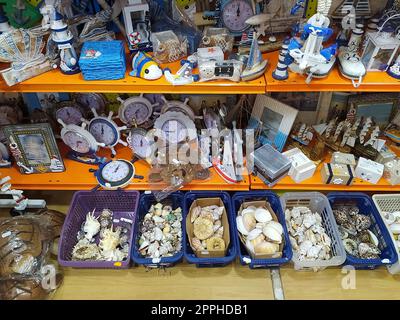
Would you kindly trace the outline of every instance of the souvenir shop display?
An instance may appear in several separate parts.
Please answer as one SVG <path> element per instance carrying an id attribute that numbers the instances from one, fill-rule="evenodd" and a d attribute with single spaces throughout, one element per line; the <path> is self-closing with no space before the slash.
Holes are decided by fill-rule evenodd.
<path id="1" fill-rule="evenodd" d="M 384 165 L 362 157 L 360 157 L 358 161 L 357 165 L 355 169 L 355 176 L 368 182 L 375 184 L 377 184 L 382 176 L 383 176 L 384 170 Z"/>
<path id="2" fill-rule="evenodd" d="M 346 164 L 330 163 L 324 163 L 321 172 L 322 181 L 326 184 L 341 185 L 351 186 L 353 183 L 356 176 L 354 171 L 354 167 L 350 165 Z"/>
<path id="3" fill-rule="evenodd" d="M 229 223 L 226 210 L 223 201 L 219 198 L 214 198 L 200 199 L 201 198 L 194 200 L 189 209 L 186 221 L 186 231 L 190 245 L 197 258 L 208 258 L 225 257 L 229 246 L 230 240 Z"/>
<path id="4" fill-rule="evenodd" d="M 252 201 L 250 202 L 244 202 L 240 207 L 236 218 L 236 222 L 239 233 L 239 237 L 242 243 L 246 248 L 250 256 L 254 259 L 261 259 L 278 258 L 282 257 L 282 253 L 284 244 L 284 230 L 270 204 L 266 201 Z"/>
<path id="5" fill-rule="evenodd" d="M 8 140 L 9 147 L 12 155 L 21 173 L 25 174 L 55 172 L 61 172 L 65 171 L 65 167 L 50 125 L 46 123 L 41 124 L 33 124 L 15 125 L 7 126 L 3 128 L 5 134 Z"/>
<path id="6" fill-rule="evenodd" d="M 194 70 L 197 66 L 197 62 L 192 62 L 188 60 L 181 60 L 181 68 L 174 74 L 172 74 L 170 69 L 166 67 L 163 71 L 166 80 L 173 85 L 184 85 L 199 81 L 199 75 L 195 74 L 193 74 L 193 68 Z"/>
<path id="7" fill-rule="evenodd" d="M 310 178 L 313 176 L 316 170 L 316 166 L 313 161 L 312 161 L 303 153 L 298 148 L 294 148 L 282 153 L 282 155 L 286 156 L 291 162 L 291 167 L 288 174 L 296 183 L 301 183 L 301 182 Z"/>
<path id="8" fill-rule="evenodd" d="M 242 72 L 241 77 L 242 81 L 249 81 L 258 78 L 263 75 L 267 67 L 267 60 L 264 59 L 258 46 L 258 40 L 257 35 L 255 32 L 252 42 L 248 59 L 247 60 L 246 66 Z"/>
<path id="9" fill-rule="evenodd" d="M 99 41 L 85 42 L 81 50 L 79 61 L 79 65 L 85 80 L 117 80 L 125 77 L 126 67 L 125 51 L 123 42 L 118 40 L 112 41 Z"/>
<path id="10" fill-rule="evenodd" d="M 397 113 L 386 128 L 384 132 L 385 136 L 397 144 L 400 144 L 400 111 L 397 112 Z"/>
<path id="11" fill-rule="evenodd" d="M 222 49 L 218 46 L 213 46 L 215 47 L 198 48 L 197 53 L 197 61 L 199 65 L 211 60 L 218 62 L 223 62 L 224 60 L 224 53 Z"/>
<path id="12" fill-rule="evenodd" d="M 399 185 L 400 183 L 400 160 L 396 159 L 391 161 L 384 164 L 384 178 L 392 185 Z"/>

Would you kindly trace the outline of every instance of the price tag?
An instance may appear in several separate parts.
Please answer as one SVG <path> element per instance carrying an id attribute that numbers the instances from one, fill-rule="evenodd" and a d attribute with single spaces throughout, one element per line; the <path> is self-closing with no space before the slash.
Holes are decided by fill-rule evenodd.
<path id="1" fill-rule="evenodd" d="M 72 48 L 71 44 L 67 43 L 68 44 L 59 44 L 58 47 L 59 50 L 68 49 Z"/>

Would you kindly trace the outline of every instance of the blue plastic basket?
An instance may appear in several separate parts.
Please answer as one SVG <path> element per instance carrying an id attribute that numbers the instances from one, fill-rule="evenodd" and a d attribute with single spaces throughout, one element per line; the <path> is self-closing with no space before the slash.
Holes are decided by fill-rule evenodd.
<path id="1" fill-rule="evenodd" d="M 398 259 L 395 248 L 391 239 L 391 237 L 384 223 L 371 198 L 367 194 L 352 192 L 334 192 L 327 195 L 332 208 L 338 205 L 354 205 L 358 207 L 361 214 L 367 215 L 371 218 L 372 224 L 369 229 L 376 235 L 379 241 L 378 247 L 382 252 L 379 259 L 362 259 L 346 254 L 346 258 L 345 265 L 351 265 L 358 269 L 373 269 L 382 265 L 389 265 L 395 263 Z"/>
<path id="2" fill-rule="evenodd" d="M 236 219 L 234 219 L 234 237 L 238 251 L 239 257 L 242 265 L 248 265 L 251 269 L 258 268 L 262 268 L 275 267 L 290 262 L 293 254 L 287 229 L 284 214 L 282 210 L 279 197 L 274 193 L 270 191 L 251 191 L 247 192 L 238 192 L 233 195 L 232 202 L 233 213 L 237 215 L 240 207 L 244 202 L 264 200 L 268 201 L 271 206 L 284 230 L 284 245 L 282 255 L 280 258 L 260 259 L 253 259 L 248 253 L 247 249 L 240 240 L 237 228 Z"/>
<path id="3" fill-rule="evenodd" d="M 142 193 L 140 196 L 139 204 L 137 212 L 137 216 L 134 228 L 134 237 L 131 254 L 131 259 L 137 264 L 144 265 L 150 267 L 170 267 L 177 263 L 181 261 L 183 257 L 183 248 L 181 250 L 180 252 L 171 257 L 162 257 L 158 259 L 144 258 L 140 253 L 138 249 L 139 247 L 138 243 L 140 238 L 140 234 L 139 229 L 144 217 L 152 205 L 158 202 L 153 194 Z M 179 207 L 183 210 L 184 203 L 184 197 L 182 192 L 174 192 L 165 199 L 161 201 L 162 204 L 167 205 L 171 205 L 172 208 L 175 209 Z M 183 247 L 184 243 L 184 230 L 182 229 L 182 247 Z M 182 224 L 183 229 L 184 227 L 184 215 L 183 217 Z"/>
<path id="4" fill-rule="evenodd" d="M 184 256 L 188 263 L 194 264 L 198 267 L 223 267 L 231 263 L 237 257 L 237 248 L 236 243 L 232 235 L 236 232 L 234 228 L 234 220 L 232 210 L 231 197 L 227 192 L 217 191 L 190 191 L 185 194 L 184 201 L 184 220 L 185 222 L 190 207 L 194 200 L 201 198 L 219 198 L 223 201 L 226 211 L 229 224 L 230 238 L 230 243 L 225 257 L 211 258 L 197 258 L 190 245 L 186 232 L 186 223 L 183 224 L 184 231 L 183 236 Z"/>

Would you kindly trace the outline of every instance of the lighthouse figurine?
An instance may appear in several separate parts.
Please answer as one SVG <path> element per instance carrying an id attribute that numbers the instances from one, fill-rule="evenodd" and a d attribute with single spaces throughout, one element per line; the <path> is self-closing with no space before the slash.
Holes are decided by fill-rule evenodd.
<path id="1" fill-rule="evenodd" d="M 60 68 L 62 73 L 70 75 L 75 74 L 80 72 L 77 54 L 73 46 L 73 34 L 68 30 L 68 26 L 63 20 L 63 16 L 56 11 L 54 18 L 50 23 L 50 28 L 52 32 L 51 38 L 57 45 L 60 52 Z"/>

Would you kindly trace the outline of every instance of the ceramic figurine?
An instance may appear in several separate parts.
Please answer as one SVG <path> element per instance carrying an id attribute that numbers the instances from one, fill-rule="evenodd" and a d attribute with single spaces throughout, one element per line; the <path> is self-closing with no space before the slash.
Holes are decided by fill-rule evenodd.
<path id="1" fill-rule="evenodd" d="M 196 66 L 196 62 L 194 63 L 188 60 L 181 60 L 181 68 L 178 70 L 176 74 L 172 74 L 170 69 L 168 68 L 164 69 L 164 75 L 166 80 L 173 85 L 185 85 L 199 80 L 199 76 L 197 75 L 193 75 L 193 70 Z"/>
<path id="2" fill-rule="evenodd" d="M 305 40 L 303 44 L 295 39 L 292 39 L 289 46 L 289 52 L 295 61 L 290 67 L 293 72 L 300 73 L 306 73 L 308 76 L 306 80 L 307 83 L 311 82 L 313 77 L 322 78 L 327 76 L 333 67 L 336 60 L 335 56 L 336 52 L 336 44 L 324 49 L 323 44 L 324 41 L 328 40 L 333 33 L 333 30 L 329 28 L 330 22 L 328 15 L 332 0 L 319 0 L 318 3 L 317 13 L 310 18 L 304 28 L 304 32 L 302 36 Z"/>
<path id="3" fill-rule="evenodd" d="M 241 75 L 241 79 L 244 81 L 249 81 L 257 78 L 264 74 L 267 66 L 267 60 L 263 59 L 261 52 L 258 46 L 258 42 L 257 33 L 255 32 L 254 34 L 250 52 L 248 59 L 247 64 Z"/>
<path id="4" fill-rule="evenodd" d="M 156 80 L 162 77 L 163 72 L 156 62 L 147 54 L 139 51 L 140 52 L 136 53 L 132 60 L 132 71 L 130 74 L 131 76 L 136 77 L 142 78 L 148 80 Z"/>
<path id="5" fill-rule="evenodd" d="M 280 80 L 278 81 L 286 80 L 289 76 L 288 70 L 289 66 L 293 61 L 293 59 L 290 55 L 288 51 L 288 43 L 284 42 L 281 49 L 279 54 L 278 63 L 276 69 L 273 71 L 272 76 L 275 80 Z"/>
<path id="6" fill-rule="evenodd" d="M 387 70 L 387 73 L 392 77 L 396 79 L 400 79 L 400 55 L 399 55 L 396 60 L 394 64 Z"/>
<path id="7" fill-rule="evenodd" d="M 0 4 L 0 34 L 5 33 L 3 32 L 8 32 L 12 30 L 12 28 L 9 23 L 9 20 L 5 14 L 2 4 Z"/>

